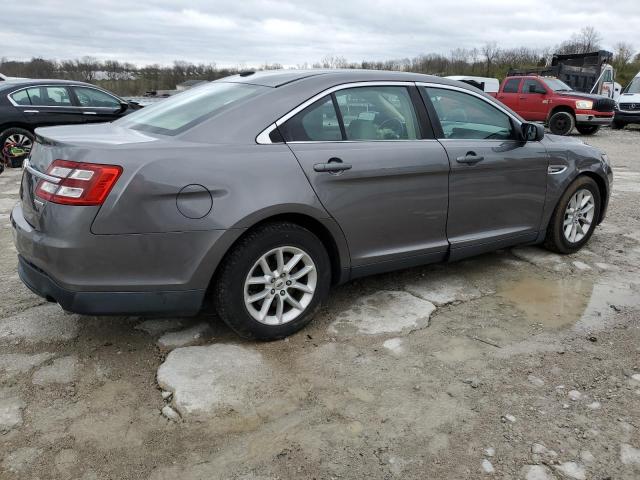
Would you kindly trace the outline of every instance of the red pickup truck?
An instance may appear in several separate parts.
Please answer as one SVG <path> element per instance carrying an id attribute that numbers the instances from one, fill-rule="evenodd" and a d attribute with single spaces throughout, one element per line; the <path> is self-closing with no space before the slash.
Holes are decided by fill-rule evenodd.
<path id="1" fill-rule="evenodd" d="M 507 77 L 502 83 L 499 90 L 495 95 L 497 99 L 522 116 L 525 120 L 543 122 L 547 124 L 552 133 L 560 135 L 568 135 L 575 127 L 580 134 L 591 135 L 597 132 L 600 126 L 612 124 L 615 113 L 615 101 L 607 97 L 573 91 L 568 85 L 554 77 L 544 77 L 533 75 Z"/>

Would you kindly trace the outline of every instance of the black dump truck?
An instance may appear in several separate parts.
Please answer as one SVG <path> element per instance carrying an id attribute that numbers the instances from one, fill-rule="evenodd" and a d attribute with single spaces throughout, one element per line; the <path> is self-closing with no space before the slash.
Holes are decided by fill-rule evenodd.
<path id="1" fill-rule="evenodd" d="M 543 67 L 509 69 L 508 76 L 529 75 L 537 75 L 558 78 L 576 91 L 580 92 L 604 95 L 610 98 L 615 98 L 615 71 L 611 65 L 613 54 L 605 50 L 579 54 L 554 54 L 550 65 Z"/>

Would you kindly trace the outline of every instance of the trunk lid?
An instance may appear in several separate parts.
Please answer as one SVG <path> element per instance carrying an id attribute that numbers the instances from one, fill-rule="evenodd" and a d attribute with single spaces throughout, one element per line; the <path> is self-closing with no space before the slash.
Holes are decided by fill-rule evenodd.
<path id="1" fill-rule="evenodd" d="M 24 161 L 23 174 L 20 190 L 20 196 L 24 217 L 30 225 L 40 232 L 43 228 L 42 218 L 48 202 L 34 194 L 39 181 L 47 177 L 46 171 L 55 159 L 95 162 L 90 153 L 96 149 L 115 148 L 125 145 L 130 145 L 157 141 L 157 138 L 138 131 L 119 127 L 112 124 L 95 124 L 82 126 L 65 126 L 41 128 L 36 130 L 36 138 L 29 157 Z M 87 208 L 71 206 L 68 208 Z"/>

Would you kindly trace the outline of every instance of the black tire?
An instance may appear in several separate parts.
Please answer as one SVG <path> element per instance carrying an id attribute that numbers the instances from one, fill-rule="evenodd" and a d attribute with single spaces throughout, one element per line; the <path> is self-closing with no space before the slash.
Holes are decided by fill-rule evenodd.
<path id="1" fill-rule="evenodd" d="M 17 155 L 12 154 L 11 150 L 12 150 L 8 143 L 11 138 L 15 136 L 22 136 L 27 137 L 32 145 L 34 140 L 34 136 L 32 132 L 21 128 L 10 128 L 1 132 L 0 134 L 0 156 L 5 164 L 10 167 L 15 168 L 21 167 L 24 160 L 29 155 L 30 149 L 23 154 Z"/>
<path id="2" fill-rule="evenodd" d="M 612 125 L 611 123 L 611 128 L 617 130 L 624 129 L 626 126 L 627 125 L 623 122 L 617 121 L 613 121 Z"/>
<path id="3" fill-rule="evenodd" d="M 571 133 L 575 125 L 575 119 L 572 113 L 565 111 L 560 111 L 555 113 L 550 117 L 549 122 L 549 128 L 552 133 L 558 135 L 567 135 Z"/>
<path id="4" fill-rule="evenodd" d="M 284 338 L 300 330 L 310 322 L 328 295 L 331 283 L 331 266 L 328 254 L 322 242 L 310 231 L 296 224 L 285 222 L 264 224 L 248 233 L 232 248 L 223 261 L 215 280 L 213 288 L 213 299 L 217 313 L 222 320 L 241 337 L 262 340 L 275 340 Z M 301 249 L 310 256 L 316 268 L 317 282 L 310 304 L 294 319 L 281 325 L 269 325 L 260 322 L 250 314 L 244 300 L 244 290 L 246 278 L 259 258 L 274 248 L 289 246 Z"/>
<path id="5" fill-rule="evenodd" d="M 555 209 L 548 226 L 544 246 L 555 253 L 568 254 L 574 253 L 581 249 L 590 239 L 595 229 L 600 214 L 601 206 L 601 198 L 599 189 L 595 181 L 591 178 L 587 176 L 580 176 L 568 187 L 560 199 Z M 592 195 L 595 203 L 593 220 L 585 236 L 579 242 L 571 242 L 566 239 L 563 229 L 564 218 L 567 207 L 572 196 L 580 189 L 587 189 Z"/>
<path id="6" fill-rule="evenodd" d="M 599 131 L 600 127 L 601 126 L 595 125 L 576 125 L 576 128 L 578 132 L 582 135 L 593 135 Z"/>

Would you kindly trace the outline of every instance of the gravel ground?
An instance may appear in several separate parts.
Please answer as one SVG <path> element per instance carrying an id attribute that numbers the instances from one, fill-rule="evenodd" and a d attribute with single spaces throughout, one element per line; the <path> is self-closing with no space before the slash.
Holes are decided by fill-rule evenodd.
<path id="1" fill-rule="evenodd" d="M 587 141 L 608 151 L 617 178 L 608 217 L 584 250 L 572 256 L 558 256 L 534 247 L 510 249 L 452 264 L 417 268 L 360 280 L 335 288 L 330 300 L 310 327 L 285 341 L 259 344 L 241 341 L 214 318 L 176 319 L 103 318 L 68 315 L 30 293 L 18 280 L 8 214 L 17 197 L 20 171 L 8 170 L 0 178 L 0 479 L 290 479 L 366 478 L 371 479 L 640 479 L 640 130 L 612 131 L 605 129 Z"/>

